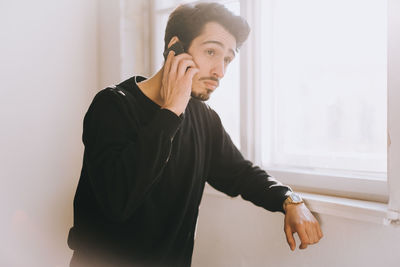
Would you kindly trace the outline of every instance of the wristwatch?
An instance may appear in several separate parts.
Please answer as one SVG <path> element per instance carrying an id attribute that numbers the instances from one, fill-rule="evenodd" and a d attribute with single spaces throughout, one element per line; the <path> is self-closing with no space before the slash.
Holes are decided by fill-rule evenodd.
<path id="1" fill-rule="evenodd" d="M 289 204 L 299 204 L 304 203 L 303 199 L 297 194 L 293 192 L 291 192 L 283 203 L 283 208 L 285 212 L 286 210 L 286 206 Z"/>

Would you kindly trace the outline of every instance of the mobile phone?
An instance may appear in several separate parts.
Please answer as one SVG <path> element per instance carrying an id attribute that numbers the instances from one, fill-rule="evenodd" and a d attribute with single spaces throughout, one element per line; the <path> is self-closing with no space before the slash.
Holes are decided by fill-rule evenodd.
<path id="1" fill-rule="evenodd" d="M 175 56 L 176 56 L 185 52 L 182 44 L 179 40 L 178 42 L 175 43 L 170 47 L 164 51 L 163 55 L 165 60 L 166 60 L 168 55 L 171 50 L 173 50 L 175 52 Z"/>

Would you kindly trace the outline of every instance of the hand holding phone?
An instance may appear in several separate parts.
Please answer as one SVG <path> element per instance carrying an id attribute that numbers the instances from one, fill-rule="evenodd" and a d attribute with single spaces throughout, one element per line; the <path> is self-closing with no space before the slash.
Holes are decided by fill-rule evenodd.
<path id="1" fill-rule="evenodd" d="M 182 44 L 178 41 L 172 45 L 165 51 L 164 56 L 166 60 L 164 65 L 162 83 L 160 93 L 164 103 L 161 107 L 170 110 L 179 116 L 184 112 L 191 96 L 192 79 L 199 70 L 193 60 L 192 56 L 184 52 Z"/>
<path id="2" fill-rule="evenodd" d="M 164 51 L 163 55 L 165 60 L 167 59 L 168 54 L 170 51 L 174 51 L 175 52 L 175 56 L 176 56 L 180 54 L 184 53 L 184 49 L 182 43 L 179 41 L 178 41 L 175 43 L 170 47 Z"/>

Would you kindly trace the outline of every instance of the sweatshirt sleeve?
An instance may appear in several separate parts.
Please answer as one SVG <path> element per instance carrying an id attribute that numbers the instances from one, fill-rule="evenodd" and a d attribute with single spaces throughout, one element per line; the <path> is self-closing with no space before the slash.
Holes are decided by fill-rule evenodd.
<path id="1" fill-rule="evenodd" d="M 169 158 L 174 136 L 179 127 L 181 120 L 177 115 L 166 109 L 159 109 L 147 125 L 141 127 L 138 122 L 137 114 L 129 114 L 126 105 L 126 100 L 111 89 L 105 89 L 98 93 L 94 99 L 84 119 L 83 136 L 83 142 L 85 146 L 85 161 L 90 184 L 100 208 L 110 220 L 119 221 L 124 221 L 130 217 L 140 205 L 146 196 L 160 177 L 164 167 Z"/>
<path id="2" fill-rule="evenodd" d="M 207 182 L 216 189 L 232 197 L 241 195 L 243 199 L 250 201 L 256 205 L 264 208 L 270 211 L 279 211 L 284 213 L 283 207 L 283 203 L 287 196 L 287 193 L 291 191 L 290 187 L 285 186 L 257 166 L 255 166 L 249 161 L 245 159 L 233 143 L 230 137 L 226 132 L 223 127 L 219 117 L 213 110 L 214 123 L 213 127 L 214 131 L 212 162 L 210 173 L 208 177 Z"/>

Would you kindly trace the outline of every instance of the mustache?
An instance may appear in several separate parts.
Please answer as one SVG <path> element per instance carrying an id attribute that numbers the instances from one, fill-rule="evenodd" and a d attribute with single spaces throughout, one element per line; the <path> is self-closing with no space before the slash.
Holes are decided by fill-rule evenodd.
<path id="1" fill-rule="evenodd" d="M 200 81 L 205 80 L 211 80 L 217 82 L 217 85 L 219 85 L 219 79 L 215 77 L 214 77 L 210 76 L 212 77 L 203 77 L 199 79 Z"/>

